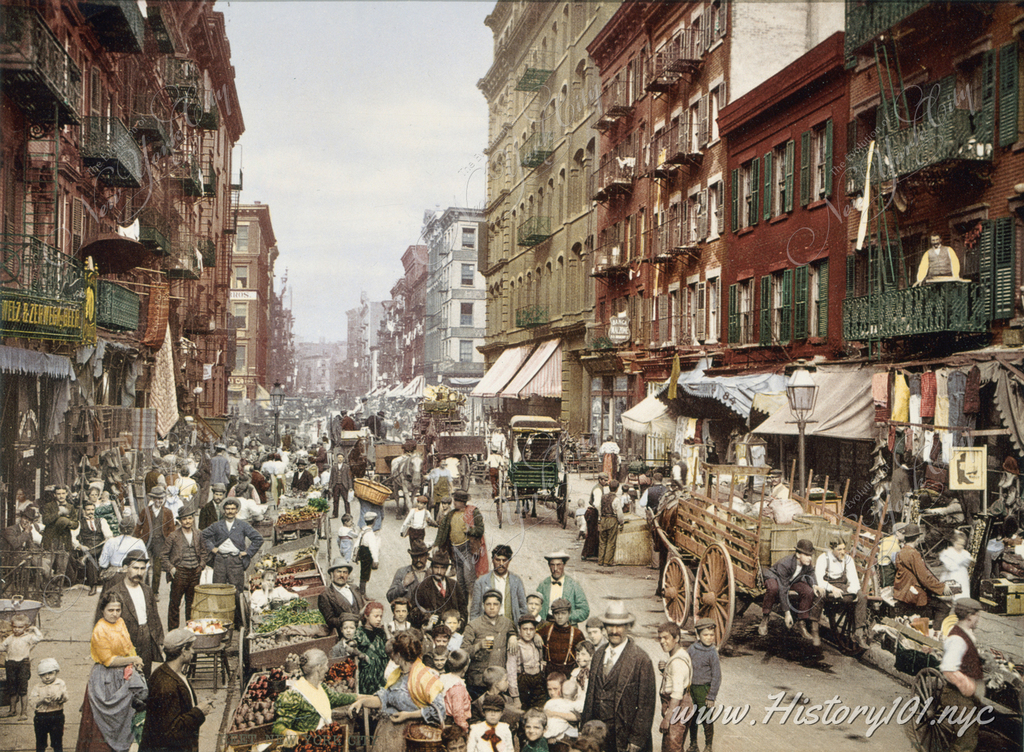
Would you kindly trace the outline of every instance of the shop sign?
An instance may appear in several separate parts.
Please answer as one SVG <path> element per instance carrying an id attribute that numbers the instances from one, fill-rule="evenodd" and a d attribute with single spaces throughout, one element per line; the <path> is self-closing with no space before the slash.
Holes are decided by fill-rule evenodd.
<path id="1" fill-rule="evenodd" d="M 9 337 L 25 337 L 35 339 L 75 342 L 80 342 L 83 331 L 83 302 L 67 302 L 10 290 L 1 290 L 0 295 L 0 336 Z"/>
<path id="2" fill-rule="evenodd" d="M 257 292 L 254 290 L 230 290 L 230 300 L 257 300 Z"/>
<path id="3" fill-rule="evenodd" d="M 629 341 L 631 337 L 630 330 L 630 321 L 628 315 L 624 314 L 620 314 L 611 318 L 608 329 L 608 337 L 611 342 L 615 344 L 623 344 Z"/>

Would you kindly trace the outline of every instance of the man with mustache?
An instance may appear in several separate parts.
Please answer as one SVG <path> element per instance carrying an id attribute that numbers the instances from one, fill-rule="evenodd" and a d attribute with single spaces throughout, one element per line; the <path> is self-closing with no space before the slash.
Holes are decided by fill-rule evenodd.
<path id="1" fill-rule="evenodd" d="M 149 560 L 146 552 L 133 549 L 124 556 L 125 575 L 121 578 L 108 581 L 111 585 L 106 589 L 114 589 L 121 595 L 123 607 L 121 615 L 137 653 L 143 660 L 143 674 L 148 683 L 153 662 L 163 662 L 161 648 L 164 637 L 163 627 L 157 611 L 157 602 L 152 590 L 144 581 Z M 98 605 L 104 601 L 101 595 L 96 611 L 94 622 L 102 618 L 102 611 Z"/>

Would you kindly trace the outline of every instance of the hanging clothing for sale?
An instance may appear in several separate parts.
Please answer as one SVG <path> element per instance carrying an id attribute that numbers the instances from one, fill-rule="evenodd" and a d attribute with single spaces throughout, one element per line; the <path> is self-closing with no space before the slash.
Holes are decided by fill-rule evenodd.
<path id="1" fill-rule="evenodd" d="M 936 376 L 934 372 L 926 372 L 920 375 L 921 400 L 920 417 L 934 417 L 937 385 Z"/>
<path id="2" fill-rule="evenodd" d="M 886 372 L 873 373 L 871 390 L 875 408 L 875 422 L 878 423 L 888 421 L 890 412 L 888 406 L 889 402 L 889 374 Z"/>
<path id="3" fill-rule="evenodd" d="M 889 506 L 890 510 L 897 514 L 902 513 L 903 508 L 904 496 L 912 491 L 911 479 L 909 471 L 900 463 L 896 462 L 894 465 L 891 479 L 889 499 Z"/>
<path id="4" fill-rule="evenodd" d="M 896 422 L 909 422 L 909 405 L 910 393 L 906 378 L 902 373 L 896 373 L 894 381 L 892 415 L 892 420 Z"/>
<path id="5" fill-rule="evenodd" d="M 941 369 L 935 372 L 936 380 L 936 396 L 934 420 L 934 425 L 945 426 L 950 426 L 948 387 L 948 377 L 951 369 Z"/>
<path id="6" fill-rule="evenodd" d="M 978 366 L 974 366 L 967 372 L 964 392 L 963 411 L 966 414 L 977 414 L 980 410 L 980 389 L 981 373 Z"/>

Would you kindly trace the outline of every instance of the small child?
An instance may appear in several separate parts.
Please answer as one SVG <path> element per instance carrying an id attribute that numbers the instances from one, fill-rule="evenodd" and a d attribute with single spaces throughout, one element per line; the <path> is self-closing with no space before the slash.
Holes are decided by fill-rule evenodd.
<path id="1" fill-rule="evenodd" d="M 530 615 L 534 617 L 535 622 L 539 625 L 541 624 L 543 620 L 540 615 L 540 612 L 543 605 L 544 599 L 542 595 L 536 592 L 528 594 L 526 599 L 527 603 L 527 610 Z"/>
<path id="2" fill-rule="evenodd" d="M 482 698 L 481 704 L 484 717 L 483 721 L 473 724 L 470 730 L 469 739 L 467 748 L 468 752 L 513 752 L 514 748 L 513 743 L 511 729 L 508 723 L 501 721 L 506 706 L 500 696 L 485 694 Z"/>
<path id="3" fill-rule="evenodd" d="M 442 733 L 442 740 L 445 752 L 466 752 L 468 740 L 468 732 L 458 725 L 448 725 L 446 724 Z"/>
<path id="4" fill-rule="evenodd" d="M 445 667 L 445 672 L 440 677 L 443 689 L 446 719 L 450 718 L 454 723 L 468 733 L 469 729 L 469 722 L 472 712 L 471 700 L 464 679 L 467 670 L 470 662 L 470 656 L 468 652 L 463 650 L 456 650 L 449 655 Z"/>
<path id="5" fill-rule="evenodd" d="M 37 627 L 32 626 L 28 617 L 24 614 L 16 614 L 11 621 L 12 634 L 0 643 L 0 652 L 7 654 L 5 663 L 7 692 L 11 703 L 9 712 L 6 717 L 12 717 L 18 714 L 18 708 L 20 703 L 20 718 L 27 718 L 26 698 L 31 670 L 30 661 L 31 648 L 43 640 L 43 635 Z"/>
<path id="6" fill-rule="evenodd" d="M 545 657 L 549 672 L 557 671 L 568 677 L 576 666 L 576 647 L 585 640 L 581 631 L 569 623 L 570 607 L 569 601 L 560 597 L 551 604 L 551 616 L 553 621 L 542 624 L 536 631 L 545 643 Z"/>
<path id="7" fill-rule="evenodd" d="M 401 527 L 400 536 L 409 538 L 410 542 L 418 541 L 424 543 L 426 526 L 437 527 L 437 523 L 427 507 L 429 500 L 425 495 L 418 495 L 415 500 L 415 507 L 409 511 Z"/>
<path id="8" fill-rule="evenodd" d="M 449 652 L 462 648 L 463 639 L 462 628 L 462 618 L 458 610 L 453 610 L 444 611 L 442 618 L 442 624 L 448 627 L 451 633 L 447 648 Z"/>
<path id="9" fill-rule="evenodd" d="M 537 624 L 529 614 L 523 614 L 519 620 L 519 639 L 515 647 L 509 648 L 506 666 L 509 681 L 511 698 L 520 700 L 520 705 L 524 710 L 542 707 L 547 698 L 546 694 L 544 672 L 544 643 L 536 634 Z"/>
<path id="10" fill-rule="evenodd" d="M 451 632 L 445 624 L 439 624 L 428 631 L 429 641 L 424 641 L 425 653 L 423 659 L 424 663 L 433 668 L 439 672 L 443 670 L 450 654 L 448 648 Z"/>
<path id="11" fill-rule="evenodd" d="M 581 642 L 577 647 L 577 667 L 572 670 L 570 678 L 577 682 L 581 695 L 585 697 L 589 681 L 589 674 L 592 661 L 596 649 L 592 642 L 588 641 Z"/>
<path id="12" fill-rule="evenodd" d="M 355 537 L 354 520 L 351 514 L 346 513 L 341 518 L 341 524 L 338 531 L 338 541 L 339 555 L 346 563 L 351 563 L 353 558 Z"/>
<path id="13" fill-rule="evenodd" d="M 549 752 L 548 742 L 544 735 L 548 722 L 548 718 L 542 709 L 532 708 L 525 713 L 523 724 L 523 731 L 526 741 L 521 747 L 520 752 Z"/>
<path id="14" fill-rule="evenodd" d="M 583 703 L 579 700 L 578 685 L 572 679 L 567 680 L 563 674 L 556 672 L 548 676 L 547 686 L 550 699 L 544 704 L 544 711 L 548 718 L 544 736 L 551 742 L 574 738 L 579 735 L 576 727 L 583 710 Z"/>
<path id="15" fill-rule="evenodd" d="M 379 562 L 379 539 L 373 529 L 373 525 L 377 517 L 377 513 L 368 510 L 363 516 L 365 525 L 360 532 L 358 543 L 356 547 L 356 559 L 360 565 L 360 588 L 365 594 L 367 584 L 370 578 L 372 570 L 377 569 Z"/>
<path id="16" fill-rule="evenodd" d="M 393 621 L 387 625 L 388 637 L 392 638 L 400 632 L 409 630 L 412 627 L 408 619 L 410 603 L 408 599 L 400 596 L 390 603 L 393 615 Z"/>
<path id="17" fill-rule="evenodd" d="M 505 722 L 509 724 L 516 723 L 521 714 L 516 710 L 511 698 L 508 694 L 509 686 L 508 676 L 505 668 L 498 666 L 488 666 L 483 673 L 483 682 L 487 688 L 484 693 L 474 700 L 472 704 L 473 710 L 473 719 L 478 720 L 483 719 L 483 701 L 488 698 L 497 698 L 504 703 L 505 711 L 503 718 Z"/>
<path id="18" fill-rule="evenodd" d="M 29 707 L 34 709 L 34 726 L 36 741 L 36 752 L 42 752 L 46 749 L 48 736 L 53 752 L 62 752 L 63 734 L 65 721 L 63 706 L 68 700 L 67 688 L 64 681 L 57 677 L 60 668 L 56 658 L 45 658 L 40 661 L 37 668 L 41 683 L 34 686 L 28 700 Z"/>
<path id="19" fill-rule="evenodd" d="M 357 628 L 360 622 L 360 618 L 359 614 L 350 614 L 346 613 L 341 616 L 341 637 L 332 649 L 331 654 L 331 658 L 339 658 L 354 657 L 357 659 L 361 657 L 362 653 L 357 647 Z"/>
<path id="20" fill-rule="evenodd" d="M 590 618 L 585 622 L 585 627 L 588 640 L 592 643 L 595 652 L 598 647 L 606 640 L 604 625 L 600 617 L 595 616 Z"/>
<path id="21" fill-rule="evenodd" d="M 700 709 L 704 707 L 713 707 L 721 684 L 721 673 L 719 657 L 715 643 L 716 629 L 715 622 L 707 618 L 696 621 L 695 630 L 698 640 L 688 648 L 693 670 L 690 689 L 695 711 L 689 725 L 689 736 L 691 748 L 697 745 L 698 726 L 704 726 L 705 748 L 712 747 L 714 731 L 713 722 L 710 718 L 704 718 L 702 723 L 698 723 Z"/>

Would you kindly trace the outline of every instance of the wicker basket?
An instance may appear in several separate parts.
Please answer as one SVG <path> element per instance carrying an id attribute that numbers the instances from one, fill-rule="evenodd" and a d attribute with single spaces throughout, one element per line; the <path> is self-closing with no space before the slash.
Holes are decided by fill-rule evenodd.
<path id="1" fill-rule="evenodd" d="M 356 478 L 354 481 L 354 491 L 356 496 L 362 500 L 382 507 L 392 492 L 388 487 L 365 478 Z"/>

